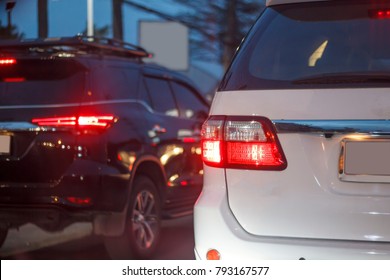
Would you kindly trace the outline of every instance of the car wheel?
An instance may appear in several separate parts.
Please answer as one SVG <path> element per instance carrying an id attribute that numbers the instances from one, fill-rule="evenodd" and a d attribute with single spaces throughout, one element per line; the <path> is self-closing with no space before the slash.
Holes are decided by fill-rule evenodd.
<path id="1" fill-rule="evenodd" d="M 160 238 L 161 226 L 161 201 L 155 185 L 148 177 L 140 176 L 135 179 L 134 185 L 130 197 L 128 208 L 127 219 L 124 232 L 121 236 L 105 238 L 105 243 L 107 251 L 112 259 L 147 259 L 152 256 L 156 249 Z"/>

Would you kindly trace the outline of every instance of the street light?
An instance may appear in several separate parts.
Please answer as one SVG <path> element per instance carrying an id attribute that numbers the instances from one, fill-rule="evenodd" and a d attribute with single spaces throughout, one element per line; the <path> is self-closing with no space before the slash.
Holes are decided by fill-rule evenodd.
<path id="1" fill-rule="evenodd" d="M 16 3 L 15 1 L 7 1 L 6 4 L 6 8 L 5 8 L 7 12 L 8 18 L 8 28 L 7 26 L 9 34 L 11 34 L 12 30 L 11 14 L 12 10 L 14 7 Z"/>

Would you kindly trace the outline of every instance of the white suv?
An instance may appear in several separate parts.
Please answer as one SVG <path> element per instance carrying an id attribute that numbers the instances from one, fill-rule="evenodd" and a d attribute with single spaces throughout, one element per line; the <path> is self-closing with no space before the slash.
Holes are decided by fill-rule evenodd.
<path id="1" fill-rule="evenodd" d="M 195 251 L 197 259 L 390 259 L 390 2 L 373 0 L 333 1 L 271 0 L 241 45 L 216 94 L 209 116 L 202 129 L 204 172 L 204 184 L 203 191 L 195 206 Z"/>

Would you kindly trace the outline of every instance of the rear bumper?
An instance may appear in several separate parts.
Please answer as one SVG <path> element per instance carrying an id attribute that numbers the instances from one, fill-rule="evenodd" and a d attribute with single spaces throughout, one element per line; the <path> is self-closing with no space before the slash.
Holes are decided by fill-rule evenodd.
<path id="1" fill-rule="evenodd" d="M 56 184 L 19 183 L 1 182 L 0 193 L 0 226 L 9 228 L 17 227 L 27 223 L 33 223 L 47 230 L 60 230 L 73 222 L 84 221 L 92 221 L 97 215 L 106 215 L 112 213 L 121 213 L 126 205 L 126 200 L 129 190 L 129 174 L 122 174 L 115 168 L 92 161 L 80 160 L 75 162 L 67 172 Z"/>
<path id="2" fill-rule="evenodd" d="M 215 249 L 219 251 L 221 256 L 221 260 L 253 259 L 274 260 L 322 259 L 329 260 L 334 259 L 338 260 L 345 259 L 351 260 L 358 259 L 364 260 L 375 259 L 390 259 L 390 243 L 384 242 L 329 240 L 294 238 L 282 238 L 267 236 L 264 237 L 252 235 L 245 231 L 235 218 L 229 208 L 226 189 L 224 185 L 224 175 L 223 170 L 214 169 L 213 172 L 213 178 L 206 176 L 202 194 L 195 205 L 194 214 L 195 244 L 196 259 L 204 259 L 208 250 Z"/>
<path id="3" fill-rule="evenodd" d="M 60 231 L 72 224 L 78 222 L 91 222 L 94 216 L 94 213 L 89 211 L 78 212 L 66 210 L 66 209 L 52 205 L 48 205 L 36 207 L 23 205 L 17 205 L 12 207 L 5 205 L 0 205 L 0 228 L 18 228 L 21 226 L 29 223 L 34 224 L 47 231 L 52 232 Z"/>

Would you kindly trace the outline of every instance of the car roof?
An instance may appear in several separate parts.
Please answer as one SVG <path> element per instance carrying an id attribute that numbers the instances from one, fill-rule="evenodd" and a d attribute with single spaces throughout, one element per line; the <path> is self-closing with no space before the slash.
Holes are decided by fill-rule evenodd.
<path id="1" fill-rule="evenodd" d="M 146 57 L 150 57 L 151 54 L 141 47 L 125 42 L 110 38 L 102 38 L 89 36 L 77 35 L 78 36 L 70 37 L 47 38 L 6 40 L 0 41 L 0 51 L 5 53 L 18 51 L 28 53 L 41 53 L 46 49 L 46 53 L 57 54 L 65 53 L 74 54 L 83 54 L 98 53 L 101 55 L 112 55 L 120 57 L 133 58 L 141 59 Z"/>
<path id="2" fill-rule="evenodd" d="M 267 0 L 266 2 L 266 6 L 271 6 L 283 4 L 300 3 L 311 2 L 326 1 L 330 1 L 328 0 Z"/>

